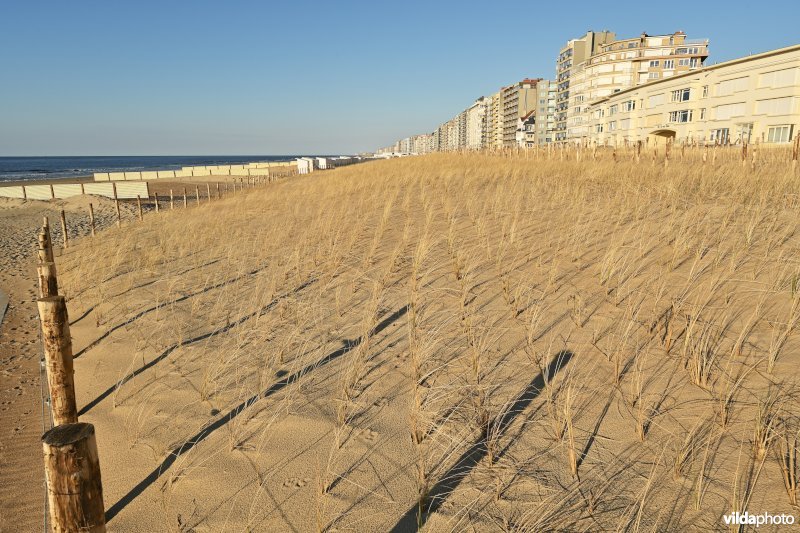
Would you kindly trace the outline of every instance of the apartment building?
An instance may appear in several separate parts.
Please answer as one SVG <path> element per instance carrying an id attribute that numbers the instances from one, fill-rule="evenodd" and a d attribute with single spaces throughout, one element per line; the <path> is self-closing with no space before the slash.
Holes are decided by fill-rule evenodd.
<path id="1" fill-rule="evenodd" d="M 800 126 L 800 44 L 680 73 L 617 92 L 596 101 L 589 107 L 591 140 L 608 145 L 642 141 L 650 144 L 670 140 L 677 143 L 692 142 L 718 144 L 741 143 L 781 143 L 793 141 Z"/>
<path id="2" fill-rule="evenodd" d="M 536 144 L 536 110 L 534 109 L 522 117 L 518 118 L 515 134 L 515 144 L 520 147 L 527 148 L 533 148 Z"/>
<path id="3" fill-rule="evenodd" d="M 501 89 L 502 111 L 502 146 L 509 147 L 517 145 L 516 133 L 519 121 L 523 117 L 528 115 L 535 110 L 537 103 L 537 84 L 542 78 L 532 79 L 526 78 L 521 81 L 505 87 Z"/>
<path id="4" fill-rule="evenodd" d="M 487 97 L 480 97 L 465 111 L 466 121 L 465 148 L 472 150 L 482 149 L 485 137 L 484 128 L 486 123 Z"/>
<path id="5" fill-rule="evenodd" d="M 560 51 L 556 63 L 556 82 L 557 86 L 556 93 L 554 141 L 558 142 L 565 141 L 567 137 L 567 118 L 570 101 L 570 91 L 572 74 L 590 57 L 597 51 L 600 45 L 610 42 L 615 39 L 615 34 L 609 31 L 595 32 L 589 31 L 582 37 L 570 40 Z"/>
<path id="6" fill-rule="evenodd" d="M 483 148 L 494 149 L 503 146 L 503 138 L 502 89 L 493 94 L 486 97 L 486 124 L 484 128 L 484 135 Z"/>
<path id="7" fill-rule="evenodd" d="M 536 144 L 543 145 L 553 141 L 554 137 L 555 117 L 556 82 L 548 80 L 540 80 L 537 84 L 537 100 L 535 118 L 535 130 L 536 128 L 535 140 Z"/>
<path id="8" fill-rule="evenodd" d="M 417 154 L 424 154 L 432 151 L 432 146 L 433 134 L 420 134 L 418 135 L 414 135 L 408 138 L 408 151 L 402 153 Z"/>
<path id="9" fill-rule="evenodd" d="M 585 142 L 590 138 L 588 109 L 591 103 L 621 90 L 701 68 L 708 55 L 708 39 L 687 39 L 685 33 L 679 31 L 672 34 L 653 36 L 643 33 L 639 37 L 612 41 L 598 46 L 597 51 L 573 72 L 567 118 L 567 140 L 573 142 Z"/>

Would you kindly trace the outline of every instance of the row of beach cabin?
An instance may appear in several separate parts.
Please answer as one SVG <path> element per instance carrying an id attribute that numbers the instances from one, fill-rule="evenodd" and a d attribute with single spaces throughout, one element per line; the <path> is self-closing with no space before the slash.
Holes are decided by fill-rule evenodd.
<path id="1" fill-rule="evenodd" d="M 298 174 L 308 174 L 316 170 L 322 170 L 331 169 L 356 163 L 362 161 L 362 157 L 342 156 L 335 157 L 301 157 L 296 160 Z"/>

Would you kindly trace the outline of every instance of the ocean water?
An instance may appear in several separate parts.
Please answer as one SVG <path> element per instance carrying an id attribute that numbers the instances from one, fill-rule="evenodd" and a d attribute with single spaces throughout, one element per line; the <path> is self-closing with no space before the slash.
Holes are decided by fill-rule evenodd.
<path id="1" fill-rule="evenodd" d="M 290 160 L 298 156 L 283 155 L 281 156 L 106 156 L 38 157 L 0 157 L 0 181 L 37 180 L 47 179 L 91 176 L 95 172 L 107 172 L 179 169 L 183 166 L 208 165 L 243 164 L 258 161 Z"/>

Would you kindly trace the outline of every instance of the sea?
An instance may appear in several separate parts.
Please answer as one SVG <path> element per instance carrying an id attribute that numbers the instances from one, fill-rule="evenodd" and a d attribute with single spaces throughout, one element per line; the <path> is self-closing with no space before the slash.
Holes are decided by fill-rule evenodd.
<path id="1" fill-rule="evenodd" d="M 285 161 L 299 157 L 294 155 L 255 155 L 253 156 L 94 156 L 46 157 L 0 157 L 0 182 L 11 181 L 46 180 L 56 178 L 87 177 L 96 172 L 108 172 L 158 170 L 170 170 L 179 169 L 184 166 L 195 166 L 241 164 L 259 161 Z"/>

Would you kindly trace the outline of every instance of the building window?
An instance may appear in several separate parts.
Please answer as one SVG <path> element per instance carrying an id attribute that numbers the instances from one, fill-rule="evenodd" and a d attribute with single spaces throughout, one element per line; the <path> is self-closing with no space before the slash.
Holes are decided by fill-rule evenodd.
<path id="1" fill-rule="evenodd" d="M 707 98 L 708 96 L 708 91 L 709 87 L 708 85 L 704 85 L 702 88 L 702 98 Z"/>
<path id="2" fill-rule="evenodd" d="M 636 106 L 636 104 L 634 100 L 630 100 L 622 103 L 622 105 L 623 111 L 628 112 L 635 110 Z"/>
<path id="3" fill-rule="evenodd" d="M 658 79 L 659 77 L 659 73 L 657 72 L 651 72 L 649 73 L 648 74 L 648 79 Z"/>
<path id="4" fill-rule="evenodd" d="M 609 131 L 615 131 L 616 129 L 617 123 L 616 121 L 612 121 L 608 123 L 609 128 Z"/>
<path id="5" fill-rule="evenodd" d="M 681 110 L 679 111 L 673 111 L 669 113 L 669 122 L 684 123 L 692 121 L 692 110 Z"/>
<path id="6" fill-rule="evenodd" d="M 729 128 L 722 128 L 718 129 L 711 130 L 710 135 L 710 141 L 720 144 L 726 144 L 728 140 L 729 136 Z"/>
<path id="7" fill-rule="evenodd" d="M 700 111 L 700 120 L 704 120 L 706 115 L 706 108 L 701 108 Z"/>
<path id="8" fill-rule="evenodd" d="M 611 115 L 615 115 L 618 111 L 618 105 L 616 104 L 609 106 L 609 114 Z"/>
<path id="9" fill-rule="evenodd" d="M 599 124 L 595 125 L 595 133 L 603 133 L 603 126 L 602 124 Z"/>
<path id="10" fill-rule="evenodd" d="M 690 89 L 688 88 L 683 89 L 675 90 L 671 92 L 671 102 L 680 102 L 689 101 L 690 97 Z"/>
<path id="11" fill-rule="evenodd" d="M 663 68 L 666 69 L 674 69 L 674 60 L 665 60 L 664 63 Z"/>
<path id="12" fill-rule="evenodd" d="M 657 60 L 651 60 L 649 63 L 649 67 L 654 68 L 659 66 L 660 62 Z"/>
<path id="13" fill-rule="evenodd" d="M 781 125 L 779 126 L 768 127 L 767 142 L 774 143 L 786 143 L 792 140 L 792 133 L 793 125 Z"/>

